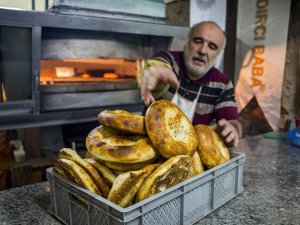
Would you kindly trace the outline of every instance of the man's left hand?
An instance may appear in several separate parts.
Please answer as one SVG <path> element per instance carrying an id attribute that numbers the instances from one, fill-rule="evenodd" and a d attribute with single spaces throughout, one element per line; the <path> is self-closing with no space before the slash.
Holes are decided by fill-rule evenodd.
<path id="1" fill-rule="evenodd" d="M 239 140 L 239 136 L 237 131 L 235 127 L 228 121 L 226 119 L 222 119 L 217 122 L 217 124 L 216 131 L 221 135 L 223 140 L 228 144 L 232 144 L 235 147 L 239 146 L 238 145 Z"/>

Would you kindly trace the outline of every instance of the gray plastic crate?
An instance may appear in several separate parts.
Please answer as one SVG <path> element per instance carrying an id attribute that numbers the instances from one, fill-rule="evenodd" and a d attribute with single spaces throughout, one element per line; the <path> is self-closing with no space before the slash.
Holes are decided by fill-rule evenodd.
<path id="1" fill-rule="evenodd" d="M 55 173 L 51 168 L 47 169 L 47 177 L 50 182 L 51 198 L 51 205 L 50 210 L 53 215 L 66 224 L 91 225 L 168 225 L 185 225 L 193 224 L 239 194 L 243 191 L 242 181 L 243 173 L 243 167 L 245 160 L 245 154 L 241 153 L 232 153 L 233 158 L 229 161 L 219 166 L 206 171 L 201 174 L 172 187 L 145 200 L 126 208 L 122 208 L 115 204 L 85 189 Z"/>

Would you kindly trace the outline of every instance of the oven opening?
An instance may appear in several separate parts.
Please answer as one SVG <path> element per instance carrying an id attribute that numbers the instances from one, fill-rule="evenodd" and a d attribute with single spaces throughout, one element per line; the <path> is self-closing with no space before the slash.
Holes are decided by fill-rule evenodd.
<path id="1" fill-rule="evenodd" d="M 40 110 L 43 112 L 69 110 L 79 110 L 103 107 L 109 108 L 113 107 L 120 108 L 124 106 L 140 105 L 142 102 L 140 98 L 140 94 L 137 82 L 137 77 L 139 70 L 144 61 L 137 59 L 53 59 L 51 60 L 42 60 L 40 64 Z"/>
<path id="2" fill-rule="evenodd" d="M 40 86 L 51 86 L 84 84 L 85 85 L 97 83 L 137 83 L 137 77 L 140 66 L 140 60 L 116 59 L 64 59 L 62 60 L 42 60 L 40 66 Z"/>

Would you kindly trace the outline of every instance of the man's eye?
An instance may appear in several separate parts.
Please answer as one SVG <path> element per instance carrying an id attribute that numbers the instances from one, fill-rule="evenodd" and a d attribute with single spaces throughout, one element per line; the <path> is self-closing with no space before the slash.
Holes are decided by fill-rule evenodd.
<path id="1" fill-rule="evenodd" d="M 209 46 L 209 48 L 213 50 L 217 50 L 218 48 L 218 46 L 214 44 L 210 43 Z"/>
<path id="2" fill-rule="evenodd" d="M 196 44 L 202 44 L 206 41 L 202 38 L 196 37 L 197 38 L 193 38 L 193 42 Z M 208 47 L 213 50 L 218 50 L 218 46 L 214 43 L 210 42 L 206 42 L 208 43 Z"/>
<path id="3" fill-rule="evenodd" d="M 205 41 L 201 38 L 194 38 L 193 40 L 195 41 L 193 42 L 199 44 L 204 42 Z"/>

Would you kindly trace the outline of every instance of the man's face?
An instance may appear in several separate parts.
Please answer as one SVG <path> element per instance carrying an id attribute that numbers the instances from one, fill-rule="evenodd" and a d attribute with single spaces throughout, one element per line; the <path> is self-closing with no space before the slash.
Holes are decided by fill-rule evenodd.
<path id="1" fill-rule="evenodd" d="M 204 76 L 207 72 L 214 64 L 218 55 L 221 51 L 223 47 L 224 43 L 224 34 L 216 25 L 208 23 L 204 23 L 206 24 L 201 24 L 195 27 L 194 31 L 191 35 L 188 42 L 185 46 L 184 51 L 184 59 L 188 74 L 189 78 L 193 80 L 196 80 Z"/>

